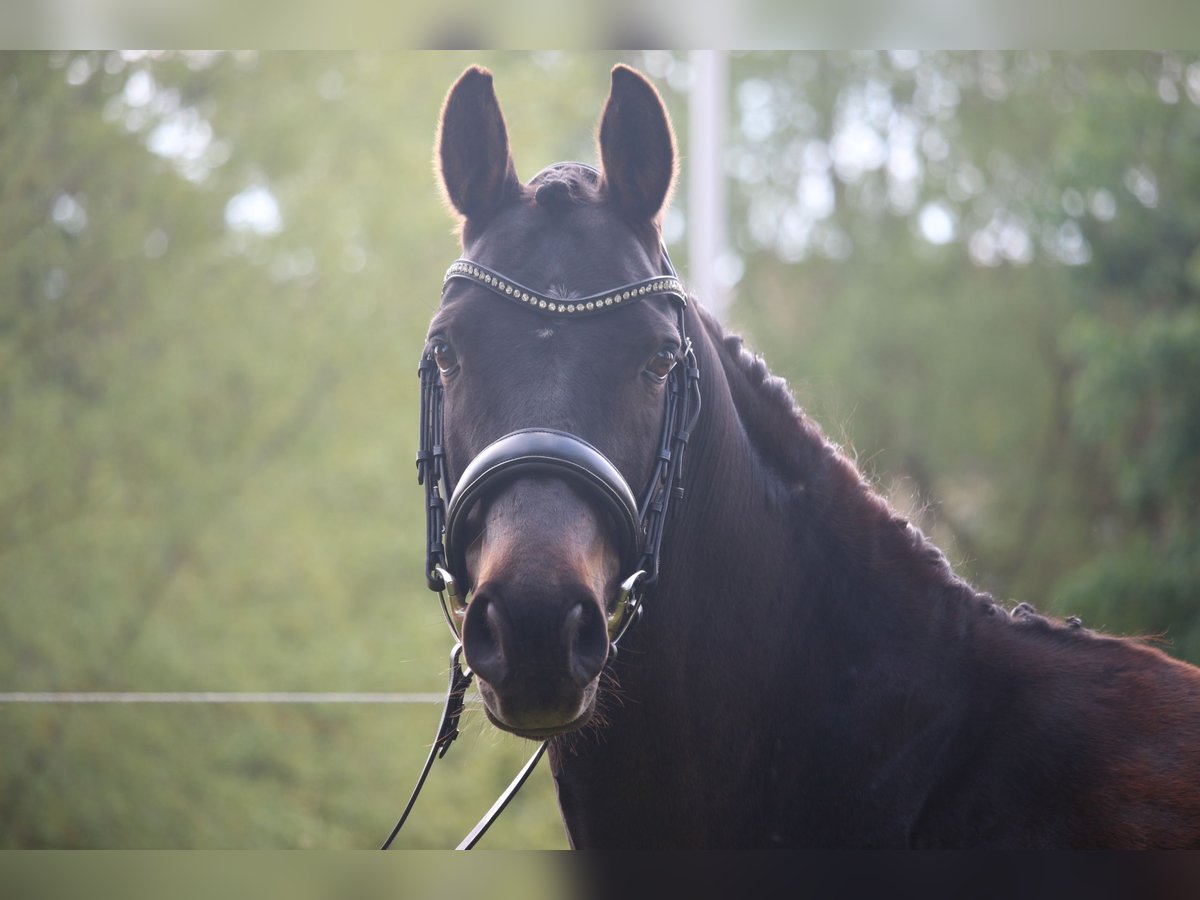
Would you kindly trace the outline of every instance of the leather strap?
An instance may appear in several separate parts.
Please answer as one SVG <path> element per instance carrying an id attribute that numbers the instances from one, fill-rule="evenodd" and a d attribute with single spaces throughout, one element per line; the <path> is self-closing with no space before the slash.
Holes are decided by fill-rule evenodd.
<path id="1" fill-rule="evenodd" d="M 565 476 L 572 484 L 583 487 L 617 522 L 618 549 L 623 573 L 632 571 L 638 560 L 641 542 L 641 528 L 638 507 L 631 489 L 615 465 L 591 444 L 575 436 L 558 430 L 531 428 L 511 433 L 490 444 L 470 462 L 454 490 L 446 514 L 444 546 L 449 570 L 455 573 L 465 572 L 466 537 L 468 513 L 483 497 L 514 477 L 541 474 Z"/>

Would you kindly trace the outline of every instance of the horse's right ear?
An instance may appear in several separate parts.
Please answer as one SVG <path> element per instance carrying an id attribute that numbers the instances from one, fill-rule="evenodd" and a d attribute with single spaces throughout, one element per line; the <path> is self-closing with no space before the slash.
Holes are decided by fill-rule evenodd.
<path id="1" fill-rule="evenodd" d="M 494 91 L 492 74 L 484 68 L 472 66 L 464 72 L 450 90 L 444 103 L 435 143 L 436 163 L 448 200 L 459 212 L 470 220 L 489 216 L 520 186 L 510 152 L 506 125 Z"/>
<path id="2" fill-rule="evenodd" d="M 676 154 L 674 135 L 666 109 L 657 91 L 646 78 L 627 66 L 617 65 L 612 69 L 610 94 L 601 117 L 598 136 L 605 188 L 611 199 L 635 221 L 657 221 L 668 202 L 675 178 Z"/>

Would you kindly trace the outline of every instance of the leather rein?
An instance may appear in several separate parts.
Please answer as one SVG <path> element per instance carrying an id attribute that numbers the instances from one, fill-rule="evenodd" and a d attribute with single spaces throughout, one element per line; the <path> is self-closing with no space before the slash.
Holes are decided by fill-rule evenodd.
<path id="1" fill-rule="evenodd" d="M 419 483 L 424 486 L 426 513 L 426 579 L 429 588 L 438 595 L 443 614 L 454 639 L 447 695 L 436 738 L 407 805 L 381 849 L 389 849 L 407 819 L 435 760 L 443 757 L 459 734 L 458 725 L 472 672 L 462 664 L 462 623 L 469 601 L 464 590 L 466 523 L 469 512 L 502 481 L 531 474 L 551 472 L 572 482 L 618 523 L 622 579 L 616 602 L 608 612 L 610 656 L 615 658 L 619 641 L 642 613 L 645 594 L 658 580 L 661 542 L 671 501 L 683 497 L 682 474 L 684 452 L 700 412 L 699 367 L 685 330 L 686 294 L 664 246 L 661 251 L 664 274 L 583 298 L 565 300 L 526 287 L 492 269 L 466 259 L 455 260 L 446 273 L 442 293 L 453 280 L 468 280 L 539 314 L 573 318 L 595 315 L 658 295 L 674 300 L 681 343 L 680 358 L 668 376 L 663 425 L 651 474 L 638 500 L 619 470 L 599 450 L 577 436 L 551 429 L 528 428 L 509 433 L 486 447 L 465 468 L 456 486 L 449 479 L 444 444 L 443 385 L 431 351 L 424 352 L 418 367 L 421 388 L 420 443 L 416 460 Z M 549 744 L 543 741 L 528 762 L 457 849 L 473 848 L 531 774 Z"/>

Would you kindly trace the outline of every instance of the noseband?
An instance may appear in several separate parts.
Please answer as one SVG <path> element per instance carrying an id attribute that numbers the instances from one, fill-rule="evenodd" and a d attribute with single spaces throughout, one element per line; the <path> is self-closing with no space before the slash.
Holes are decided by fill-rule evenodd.
<path id="1" fill-rule="evenodd" d="M 681 358 L 668 375 L 663 425 L 651 474 L 638 499 L 616 466 L 591 444 L 576 435 L 547 428 L 527 428 L 509 433 L 488 445 L 466 466 L 457 485 L 450 485 L 444 445 L 443 386 L 432 352 L 425 352 L 418 367 L 421 387 L 420 446 L 417 455 L 418 482 L 424 486 L 426 506 L 426 575 L 428 587 L 438 594 L 445 619 L 456 641 L 451 656 L 450 684 L 438 734 L 411 797 L 382 849 L 389 848 L 406 820 L 435 759 L 444 756 L 459 733 L 457 726 L 472 673 L 461 666 L 461 625 L 469 603 L 463 590 L 469 513 L 504 485 L 524 476 L 551 475 L 566 479 L 615 523 L 622 578 L 618 594 L 608 611 L 608 633 L 614 657 L 618 642 L 642 612 L 644 593 L 658 582 L 661 541 L 671 500 L 683 497 L 682 470 L 684 453 L 700 410 L 699 371 L 696 356 L 685 331 L 687 296 L 663 245 L 660 274 L 582 298 L 565 299 L 532 289 L 490 268 L 465 258 L 454 261 L 446 272 L 442 291 L 455 280 L 467 280 L 538 314 L 578 318 L 606 313 L 616 308 L 662 296 L 674 301 L 681 344 Z M 459 845 L 459 850 L 473 847 L 528 777 L 547 746 L 544 742 L 482 820 Z M 597 179 L 596 170 L 577 162 L 550 167 L 572 166 Z"/>
<path id="2" fill-rule="evenodd" d="M 511 433 L 485 448 L 466 468 L 446 511 L 445 544 L 449 571 L 464 571 L 465 564 L 467 512 L 489 491 L 510 480 L 528 475 L 559 475 L 584 489 L 584 493 L 617 522 L 618 545 L 622 571 L 631 571 L 638 558 L 640 523 L 639 511 L 630 488 L 618 470 L 592 445 L 568 433 L 546 429 L 526 429 Z"/>

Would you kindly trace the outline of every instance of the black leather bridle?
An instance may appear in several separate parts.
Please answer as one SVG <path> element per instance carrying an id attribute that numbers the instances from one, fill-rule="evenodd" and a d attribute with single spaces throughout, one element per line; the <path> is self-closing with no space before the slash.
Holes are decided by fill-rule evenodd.
<path id="1" fill-rule="evenodd" d="M 664 526 L 672 500 L 683 497 L 682 470 L 684 453 L 700 411 L 699 368 L 685 329 L 687 297 L 664 246 L 661 252 L 662 274 L 583 298 L 566 300 L 524 286 L 496 271 L 467 259 L 457 259 L 446 272 L 442 293 L 454 280 L 467 280 L 540 314 L 574 318 L 603 314 L 624 305 L 663 296 L 674 302 L 681 341 L 680 359 L 668 376 L 663 424 L 651 474 L 638 500 L 620 471 L 594 446 L 573 434 L 546 428 L 528 428 L 512 432 L 487 445 L 465 468 L 456 486 L 450 483 L 445 457 L 442 382 L 432 351 L 424 352 L 418 368 L 421 386 L 420 445 L 417 455 L 418 482 L 424 486 L 426 509 L 426 577 L 429 588 L 438 594 L 443 614 L 454 638 L 449 689 L 438 733 L 419 779 L 402 815 L 381 849 L 389 849 L 409 814 L 435 758 L 443 757 L 457 736 L 464 695 L 473 674 L 462 666 L 461 624 L 469 602 L 463 589 L 469 512 L 504 483 L 523 476 L 551 473 L 570 481 L 616 522 L 622 579 L 618 595 L 607 615 L 612 657 L 626 631 L 641 614 L 646 591 L 657 583 Z M 458 848 L 471 849 L 531 773 L 547 746 L 544 742 L 509 787 Z"/>

